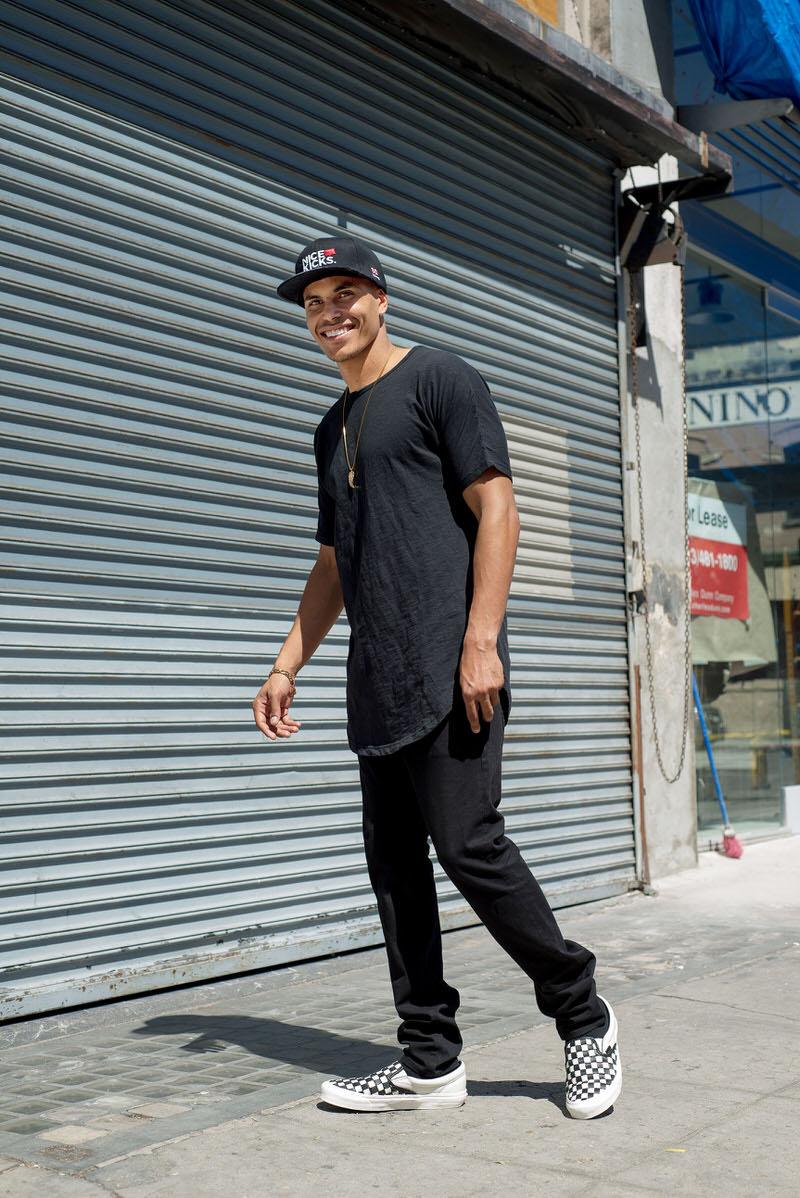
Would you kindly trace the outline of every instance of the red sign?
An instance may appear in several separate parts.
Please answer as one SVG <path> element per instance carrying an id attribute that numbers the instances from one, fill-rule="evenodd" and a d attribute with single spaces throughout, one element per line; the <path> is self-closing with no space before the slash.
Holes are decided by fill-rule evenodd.
<path id="1" fill-rule="evenodd" d="M 749 618 L 749 609 L 747 579 L 747 556 L 745 547 L 716 541 L 689 537 L 692 590 L 691 613 L 717 616 L 745 620 Z"/>
<path id="2" fill-rule="evenodd" d="M 689 546 L 692 584 L 691 611 L 692 615 L 707 615 L 744 620 L 749 619 L 748 579 L 746 537 L 746 513 L 743 505 L 723 503 L 719 498 L 694 494 L 689 497 Z"/>

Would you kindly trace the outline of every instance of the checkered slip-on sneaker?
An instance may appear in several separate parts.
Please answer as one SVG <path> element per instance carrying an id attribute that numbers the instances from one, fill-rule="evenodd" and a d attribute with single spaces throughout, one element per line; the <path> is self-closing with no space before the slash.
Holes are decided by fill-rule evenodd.
<path id="1" fill-rule="evenodd" d="M 321 1100 L 340 1108 L 362 1111 L 377 1111 L 438 1109 L 461 1106 L 467 1098 L 465 1066 L 461 1064 L 448 1074 L 437 1079 L 423 1079 L 408 1075 L 399 1061 L 368 1076 L 322 1083 Z"/>
<path id="2" fill-rule="evenodd" d="M 583 1037 L 567 1041 L 565 1045 L 566 1079 L 566 1108 L 570 1116 L 577 1119 L 592 1119 L 606 1112 L 620 1095 L 622 1086 L 622 1073 L 617 1041 L 618 1029 L 617 1021 L 610 1005 L 601 998 L 609 1013 L 609 1027 L 602 1038 Z"/>

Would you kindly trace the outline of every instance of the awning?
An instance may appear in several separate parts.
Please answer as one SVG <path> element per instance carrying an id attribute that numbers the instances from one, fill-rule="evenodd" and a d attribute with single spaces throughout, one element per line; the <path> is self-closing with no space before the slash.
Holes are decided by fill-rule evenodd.
<path id="1" fill-rule="evenodd" d="M 342 12 L 369 9 L 370 19 L 410 46 L 458 67 L 465 78 L 484 88 L 488 79 L 522 107 L 532 103 L 538 114 L 546 113 L 555 123 L 611 154 L 623 167 L 655 162 L 666 152 L 697 171 L 723 178 L 731 176 L 731 158 L 701 135 L 679 125 L 668 102 L 642 87 L 615 67 L 516 3 L 496 7 L 479 0 L 396 0 L 391 6 L 358 0 L 341 0 Z"/>
<path id="2" fill-rule="evenodd" d="M 715 90 L 739 100 L 787 96 L 800 106 L 800 23 L 797 4 L 784 0 L 739 0 L 735 3 L 722 3 L 718 0 L 690 0 L 691 9 L 706 59 L 715 77 Z"/>

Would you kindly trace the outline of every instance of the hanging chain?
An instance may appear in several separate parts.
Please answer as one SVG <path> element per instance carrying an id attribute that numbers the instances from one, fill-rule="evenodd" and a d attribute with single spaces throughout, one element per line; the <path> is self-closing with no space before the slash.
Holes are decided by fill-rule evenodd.
<path id="1" fill-rule="evenodd" d="M 680 264 L 682 352 L 681 365 L 682 385 L 681 392 L 683 444 L 683 520 L 684 542 L 684 696 L 680 756 L 676 771 L 670 775 L 665 768 L 656 715 L 650 609 L 647 587 L 647 558 L 643 496 L 640 417 L 635 304 L 632 297 L 630 305 L 631 351 L 631 388 L 634 416 L 637 486 L 640 532 L 640 548 L 642 571 L 642 589 L 649 702 L 656 756 L 660 771 L 667 784 L 676 783 L 682 772 L 685 761 L 691 702 L 691 574 L 689 550 L 688 511 L 688 430 L 686 404 L 686 319 L 684 277 L 684 266 Z"/>

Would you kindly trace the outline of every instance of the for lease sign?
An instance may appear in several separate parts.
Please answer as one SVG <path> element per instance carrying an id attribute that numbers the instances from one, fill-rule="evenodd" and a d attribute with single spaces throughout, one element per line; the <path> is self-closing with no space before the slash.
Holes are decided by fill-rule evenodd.
<path id="1" fill-rule="evenodd" d="M 746 509 L 744 505 L 726 503 L 715 497 L 689 494 L 689 545 L 692 589 L 691 610 L 693 614 L 745 620 L 749 618 L 749 608 L 747 582 Z"/>

